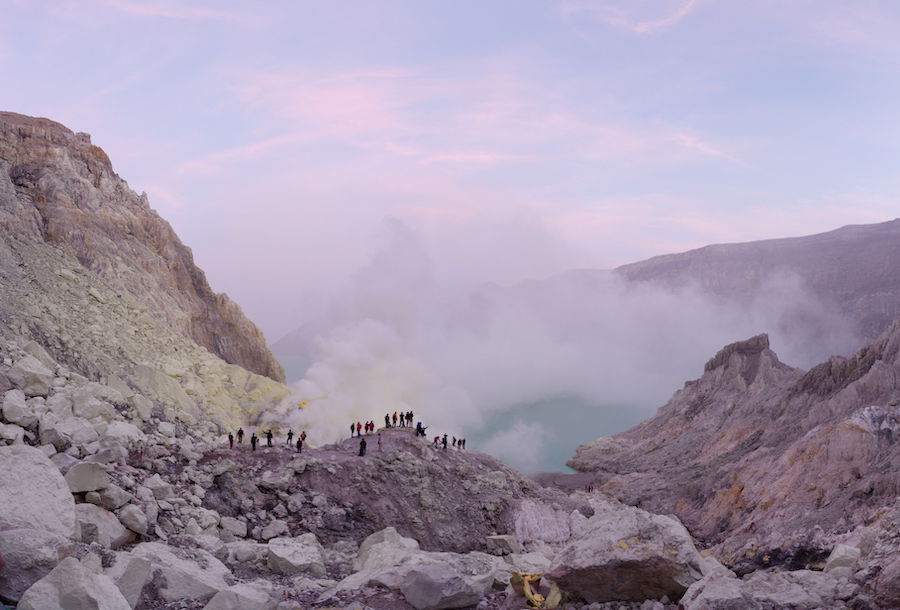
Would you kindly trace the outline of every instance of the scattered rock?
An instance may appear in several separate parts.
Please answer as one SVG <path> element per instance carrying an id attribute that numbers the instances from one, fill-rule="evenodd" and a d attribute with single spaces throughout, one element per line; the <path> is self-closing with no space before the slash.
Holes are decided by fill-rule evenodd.
<path id="1" fill-rule="evenodd" d="M 75 558 L 69 557 L 60 562 L 49 574 L 37 582 L 24 593 L 16 609 L 19 610 L 108 610 L 131 610 L 131 607 L 115 585 L 107 576 L 89 571 Z"/>

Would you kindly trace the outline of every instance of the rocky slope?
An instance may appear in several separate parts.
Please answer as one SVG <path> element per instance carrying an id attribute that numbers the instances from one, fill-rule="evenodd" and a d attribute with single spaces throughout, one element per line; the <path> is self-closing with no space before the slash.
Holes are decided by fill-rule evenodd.
<path id="1" fill-rule="evenodd" d="M 263 336 L 226 295 L 213 293 L 202 271 L 194 265 L 191 250 L 182 244 L 167 222 L 158 216 L 149 206 L 146 196 L 136 194 L 116 175 L 106 154 L 83 133 L 76 134 L 54 121 L 0 111 L 0 287 L 0 320 L 47 346 L 58 359 L 86 373 L 87 360 L 75 354 L 84 347 L 65 343 L 58 327 L 68 327 L 71 320 L 47 317 L 37 302 L 22 310 L 31 283 L 42 281 L 40 296 L 44 302 L 54 301 L 53 283 L 64 291 L 79 278 L 94 277 L 119 299 L 128 299 L 155 320 L 205 348 L 227 362 L 282 382 L 283 370 L 267 348 Z M 56 276 L 38 278 L 30 270 L 48 257 Z M 107 355 L 118 357 L 113 345 Z"/>
<path id="2" fill-rule="evenodd" d="M 809 566 L 824 558 L 835 542 L 851 538 L 856 530 L 870 523 L 900 495 L 900 443 L 900 391 L 896 382 L 900 373 L 900 322 L 896 322 L 873 343 L 850 358 L 834 358 L 806 372 L 784 365 L 770 349 L 765 334 L 724 348 L 706 364 L 703 376 L 684 385 L 655 417 L 626 432 L 581 446 L 570 464 L 575 469 L 595 473 L 599 489 L 626 502 L 656 512 L 675 513 L 696 536 L 742 573 L 770 564 Z"/>
<path id="3" fill-rule="evenodd" d="M 387 429 L 369 437 L 369 452 L 359 457 L 357 438 L 296 453 L 278 436 L 273 447 L 251 450 L 246 440 L 233 448 L 204 425 L 185 426 L 148 398 L 84 378 L 57 363 L 33 343 L 1 343 L 0 377 L 10 389 L 3 393 L 0 418 L 0 601 L 18 604 L 18 610 L 69 610 L 72 599 L 85 608 L 165 610 L 289 610 L 348 607 L 360 610 L 465 608 L 520 610 L 526 601 L 510 580 L 516 572 L 547 573 L 539 591 L 549 596 L 551 581 L 560 588 L 563 609 L 669 610 L 722 608 L 894 608 L 900 586 L 900 505 L 873 515 L 873 525 L 833 548 L 820 570 L 756 571 L 740 580 L 708 553 L 701 553 L 679 520 L 624 505 L 604 493 L 545 489 L 488 456 L 474 452 L 436 449 L 406 429 Z"/>
<path id="4" fill-rule="evenodd" d="M 872 341 L 900 315 L 900 223 L 899 219 L 879 224 L 846 226 L 830 232 L 808 236 L 741 243 L 712 245 L 682 253 L 659 256 L 617 268 L 616 272 L 632 282 L 647 282 L 675 288 L 692 284 L 700 286 L 705 293 L 729 300 L 745 301 L 752 297 L 766 282 L 783 275 L 799 278 L 820 302 L 835 305 L 844 316 L 855 323 L 863 343 Z"/>

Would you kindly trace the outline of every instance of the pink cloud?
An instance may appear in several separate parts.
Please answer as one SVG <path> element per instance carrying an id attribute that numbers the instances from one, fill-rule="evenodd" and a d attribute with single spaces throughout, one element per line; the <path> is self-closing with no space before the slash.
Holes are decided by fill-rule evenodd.
<path id="1" fill-rule="evenodd" d="M 629 30 L 638 34 L 652 34 L 670 28 L 695 11 L 699 4 L 699 0 L 680 0 L 674 10 L 659 17 L 660 8 L 661 2 L 655 1 L 651 2 L 632 0 L 628 2 L 616 2 L 589 0 L 570 0 L 561 5 L 561 13 L 568 17 L 586 15 L 608 25 Z"/>
<path id="2" fill-rule="evenodd" d="M 213 20 L 246 21 L 250 16 L 218 10 L 181 4 L 153 1 L 155 2 L 143 2 L 131 0 L 103 0 L 104 4 L 118 10 L 135 16 L 178 19 L 187 20 Z"/>

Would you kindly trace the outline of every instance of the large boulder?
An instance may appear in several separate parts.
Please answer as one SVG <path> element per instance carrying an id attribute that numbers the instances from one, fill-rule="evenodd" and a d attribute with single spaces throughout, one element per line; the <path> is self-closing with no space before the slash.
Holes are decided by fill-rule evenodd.
<path id="1" fill-rule="evenodd" d="M 393 527 L 370 535 L 361 545 L 354 566 L 357 571 L 344 579 L 335 588 L 336 592 L 356 590 L 374 583 L 402 592 L 409 603 L 418 609 L 458 608 L 473 605 L 490 590 L 494 583 L 498 569 L 506 565 L 501 558 L 477 552 L 462 554 L 420 551 L 417 541 L 400 536 Z"/>
<path id="2" fill-rule="evenodd" d="M 28 528 L 0 529 L 0 555 L 6 563 L 0 570 L 0 600 L 11 603 L 17 602 L 28 588 L 45 576 L 58 564 L 60 560 L 74 552 L 74 545 L 70 540 L 56 533 Z"/>
<path id="3" fill-rule="evenodd" d="M 66 473 L 65 479 L 72 493 L 78 493 L 101 490 L 106 488 L 110 483 L 109 475 L 106 468 L 101 464 L 89 462 L 81 462 L 70 467 Z"/>
<path id="4" fill-rule="evenodd" d="M 94 573 L 87 569 L 75 558 L 69 557 L 60 562 L 47 576 L 37 582 L 25 592 L 17 606 L 17 610 L 131 610 L 131 607 L 110 578 L 102 574 Z"/>
<path id="5" fill-rule="evenodd" d="M 128 529 L 138 534 L 145 534 L 148 532 L 149 524 L 146 514 L 137 506 L 133 504 L 128 504 L 119 511 L 118 516 L 120 522 Z"/>
<path id="6" fill-rule="evenodd" d="M 277 604 L 272 600 L 267 592 L 261 588 L 256 587 L 248 583 L 239 583 L 219 592 L 204 606 L 204 610 L 273 610 Z"/>
<path id="7" fill-rule="evenodd" d="M 47 531 L 69 538 L 76 534 L 75 505 L 69 487 L 59 471 L 41 450 L 28 446 L 18 445 L 0 448 L 0 526 L 22 527 Z"/>
<path id="8" fill-rule="evenodd" d="M 841 587 L 836 579 L 825 573 L 805 570 L 790 572 L 756 572 L 741 580 L 719 573 L 709 575 L 691 585 L 680 601 L 683 610 L 769 610 L 773 608 L 790 608 L 794 610 L 810 610 L 834 606 L 837 598 L 845 597 L 853 593 Z"/>
<path id="9" fill-rule="evenodd" d="M 26 396 L 47 396 L 54 380 L 54 373 L 36 358 L 28 355 L 18 360 L 5 374 L 15 387 L 23 391 Z"/>
<path id="10" fill-rule="evenodd" d="M 447 608 L 461 608 L 477 604 L 481 597 L 486 591 L 474 588 L 459 574 L 446 565 L 436 564 L 425 564 L 413 567 L 405 571 L 405 576 L 400 584 L 400 589 L 407 601 L 418 610 L 435 610 Z"/>
<path id="11" fill-rule="evenodd" d="M 152 493 L 153 497 L 157 500 L 164 500 L 175 496 L 173 486 L 162 479 L 159 474 L 155 474 L 144 481 L 144 487 L 148 488 Z"/>
<path id="12" fill-rule="evenodd" d="M 37 418 L 31 411 L 26 402 L 25 394 L 20 389 L 11 389 L 4 396 L 2 404 L 2 411 L 3 417 L 7 422 L 18 425 L 24 428 L 30 427 L 37 422 Z"/>
<path id="13" fill-rule="evenodd" d="M 76 504 L 76 516 L 81 532 L 81 541 L 87 543 L 97 542 L 105 548 L 115 549 L 133 540 L 133 533 L 125 528 L 114 514 L 98 506 L 91 504 Z"/>
<path id="14" fill-rule="evenodd" d="M 357 571 L 385 566 L 394 565 L 411 553 L 419 550 L 419 543 L 414 539 L 401 536 L 394 527 L 388 527 L 368 536 L 360 545 L 354 564 L 354 569 Z"/>
<path id="15" fill-rule="evenodd" d="M 652 600 L 667 596 L 671 599 L 679 599 L 690 585 L 702 577 L 702 559 L 686 529 L 673 518 L 654 514 L 622 504 L 601 501 L 595 504 L 596 513 L 584 524 L 585 532 L 561 550 L 553 562 L 550 575 L 571 598 L 591 602 Z"/>
<path id="16" fill-rule="evenodd" d="M 165 601 L 173 601 L 185 598 L 192 599 L 207 599 L 229 586 L 230 572 L 226 566 L 208 552 L 201 549 L 172 547 L 161 543 L 149 542 L 137 545 L 132 551 L 135 556 L 147 559 L 152 565 L 154 573 L 159 573 L 161 577 L 157 595 Z"/>
<path id="17" fill-rule="evenodd" d="M 326 576 L 324 550 L 314 534 L 309 533 L 293 538 L 275 538 L 268 541 L 268 555 L 267 562 L 270 569 L 274 572 L 285 575 L 290 575 L 306 573 L 316 577 L 322 577 Z"/>
<path id="18" fill-rule="evenodd" d="M 131 608 L 135 608 L 138 604 L 145 586 L 152 580 L 152 563 L 146 558 L 137 556 L 132 553 L 122 552 L 116 554 L 115 563 L 104 571 L 110 577 L 128 603 Z"/>

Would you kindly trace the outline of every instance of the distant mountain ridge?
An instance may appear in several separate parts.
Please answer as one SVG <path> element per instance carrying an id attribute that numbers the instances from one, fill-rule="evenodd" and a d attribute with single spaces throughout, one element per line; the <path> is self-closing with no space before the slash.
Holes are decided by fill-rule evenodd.
<path id="1" fill-rule="evenodd" d="M 791 274 L 802 279 L 815 296 L 834 304 L 855 324 L 864 342 L 872 341 L 900 315 L 900 218 L 887 222 L 864 225 L 849 225 L 829 232 L 805 236 L 740 243 L 711 245 L 681 253 L 664 255 L 617 267 L 615 272 L 631 282 L 647 282 L 671 288 L 681 288 L 692 284 L 700 287 L 703 292 L 725 299 L 747 299 L 768 279 L 778 274 Z"/>

